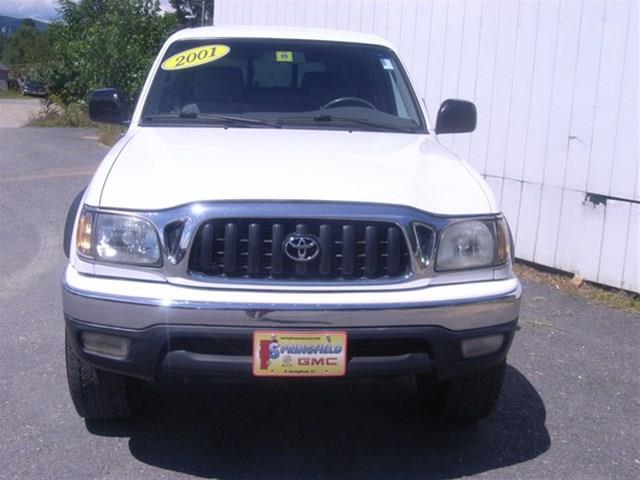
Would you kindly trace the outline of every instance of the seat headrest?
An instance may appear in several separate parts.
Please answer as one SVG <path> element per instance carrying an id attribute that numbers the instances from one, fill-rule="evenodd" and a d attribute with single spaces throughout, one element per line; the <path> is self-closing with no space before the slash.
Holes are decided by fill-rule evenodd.
<path id="1" fill-rule="evenodd" d="M 343 82 L 341 78 L 335 72 L 307 72 L 303 77 L 301 85 L 302 90 L 309 92 L 310 90 L 319 89 L 325 90 L 338 88 Z"/>
<path id="2" fill-rule="evenodd" d="M 196 71 L 194 81 L 194 100 L 199 101 L 210 101 L 231 100 L 241 98 L 243 90 L 243 77 L 242 72 L 239 68 L 231 67 L 210 67 L 200 68 Z"/>
<path id="3" fill-rule="evenodd" d="M 302 90 L 306 96 L 308 108 L 316 109 L 330 101 L 340 97 L 353 96 L 353 84 L 348 80 L 333 72 L 307 72 L 303 77 L 301 85 Z"/>

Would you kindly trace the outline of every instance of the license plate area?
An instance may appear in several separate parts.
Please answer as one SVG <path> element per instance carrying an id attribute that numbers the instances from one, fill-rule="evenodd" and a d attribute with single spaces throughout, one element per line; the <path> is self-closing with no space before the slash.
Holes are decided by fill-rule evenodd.
<path id="1" fill-rule="evenodd" d="M 253 338 L 253 372 L 254 376 L 289 377 L 331 377 L 344 376 L 346 372 L 347 354 L 347 332 L 325 331 L 302 332 L 288 331 L 255 331 Z"/>

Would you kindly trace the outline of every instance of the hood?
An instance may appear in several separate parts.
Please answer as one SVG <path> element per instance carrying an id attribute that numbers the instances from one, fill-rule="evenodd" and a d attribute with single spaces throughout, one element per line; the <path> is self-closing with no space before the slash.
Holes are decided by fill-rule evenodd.
<path id="1" fill-rule="evenodd" d="M 251 200 L 278 200 L 341 201 L 403 205 L 438 214 L 449 215 L 494 213 L 496 208 L 492 197 L 485 183 L 469 166 L 441 146 L 431 136 L 380 132 L 356 132 L 324 130 L 242 128 L 201 128 L 145 127 L 129 133 L 130 137 L 113 164 L 103 187 L 100 203 L 102 207 L 142 210 L 159 210 L 198 201 Z"/>

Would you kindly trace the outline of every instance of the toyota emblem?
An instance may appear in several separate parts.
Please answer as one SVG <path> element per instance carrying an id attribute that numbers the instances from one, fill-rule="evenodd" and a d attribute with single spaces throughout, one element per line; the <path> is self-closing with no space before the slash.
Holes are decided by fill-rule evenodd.
<path id="1" fill-rule="evenodd" d="M 318 241 L 314 236 L 306 234 L 290 234 L 285 240 L 283 244 L 284 253 L 291 259 L 297 262 L 309 262 L 316 258 L 320 251 L 320 247 Z"/>

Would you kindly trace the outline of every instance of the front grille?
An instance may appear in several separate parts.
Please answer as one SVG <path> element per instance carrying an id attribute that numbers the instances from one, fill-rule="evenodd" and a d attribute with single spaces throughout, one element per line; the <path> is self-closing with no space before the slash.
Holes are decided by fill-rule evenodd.
<path id="1" fill-rule="evenodd" d="M 190 272 L 209 276 L 241 279 L 308 280 L 376 280 L 397 278 L 409 273 L 410 263 L 406 241 L 401 229 L 393 223 L 384 222 L 296 219 L 269 220 L 261 219 L 226 219 L 207 221 L 200 226 L 195 237 L 189 261 Z M 312 260 L 305 262 L 294 260 L 287 255 L 283 246 L 290 235 L 313 239 L 313 248 L 317 247 L 318 253 Z"/>
<path id="2" fill-rule="evenodd" d="M 421 338 L 348 338 L 348 358 L 359 357 L 367 357 L 396 356 L 414 353 L 433 353 L 427 341 Z M 238 336 L 221 338 L 211 337 L 204 338 L 184 337 L 171 338 L 171 344 L 166 347 L 172 351 L 182 350 L 194 353 L 209 355 L 252 356 L 252 337 L 242 336 Z"/>

